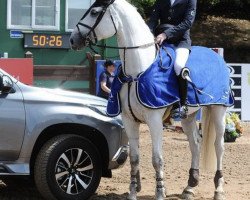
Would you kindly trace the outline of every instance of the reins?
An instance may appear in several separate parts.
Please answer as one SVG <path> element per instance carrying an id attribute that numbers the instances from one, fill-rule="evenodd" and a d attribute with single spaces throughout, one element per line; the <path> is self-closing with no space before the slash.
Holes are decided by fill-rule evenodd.
<path id="1" fill-rule="evenodd" d="M 92 27 L 88 25 L 81 22 L 91 11 L 92 8 L 97 5 L 94 4 L 90 7 L 80 20 L 76 26 L 78 30 L 78 31 L 82 37 L 83 38 L 87 38 L 84 40 L 85 46 L 88 46 L 94 53 L 99 54 L 93 47 L 94 46 L 106 49 L 114 49 L 123 50 L 124 52 L 124 57 L 123 61 L 124 65 L 124 71 L 126 76 L 126 69 L 125 65 L 126 61 L 125 57 L 126 55 L 126 50 L 129 50 L 143 48 L 147 48 L 153 45 L 157 45 L 156 44 L 155 42 L 152 42 L 145 44 L 134 46 L 122 47 L 106 45 L 107 44 L 103 45 L 97 44 L 97 36 L 95 32 L 95 29 L 100 22 L 105 13 L 106 13 L 107 9 L 115 0 L 112 0 L 104 6 L 103 7 L 102 5 L 103 9 L 96 19 L 96 21 Z M 89 29 L 89 31 L 84 37 L 81 32 L 79 26 L 82 26 Z M 110 17 L 114 26 L 115 32 L 114 36 L 115 35 L 117 34 L 117 29 L 115 24 L 114 19 L 111 13 L 110 12 Z M 95 41 L 93 42 L 90 37 L 90 34 L 93 33 L 94 39 Z"/>
<path id="2" fill-rule="evenodd" d="M 95 32 L 95 28 L 97 27 L 107 10 L 107 8 L 116 0 L 111 0 L 111 1 L 107 3 L 108 4 L 102 6 L 103 10 L 101 12 L 98 16 L 93 26 L 92 27 L 88 25 L 81 22 L 91 11 L 94 6 L 96 6 L 95 2 L 87 11 L 80 20 L 76 26 L 80 35 L 81 35 L 84 40 L 84 44 L 90 48 L 94 53 L 99 54 L 93 47 L 94 46 L 106 49 L 114 49 L 123 50 L 124 57 L 123 60 L 123 68 L 124 74 L 127 78 L 131 79 L 128 83 L 128 105 L 132 116 L 136 122 L 141 122 L 135 115 L 132 109 L 130 101 L 130 90 L 133 80 L 133 78 L 132 78 L 126 74 L 126 51 L 129 50 L 143 48 L 147 48 L 153 45 L 156 45 L 156 48 L 159 49 L 156 43 L 152 42 L 140 45 L 135 46 L 121 47 L 116 46 L 104 45 L 97 44 L 97 36 Z M 81 32 L 79 26 L 82 26 L 89 29 L 88 33 L 84 35 Z M 114 21 L 112 14 L 110 12 L 110 17 L 114 26 L 115 32 L 114 36 L 115 35 L 117 34 L 117 28 Z M 90 36 L 92 32 L 94 39 L 94 43 L 92 40 Z"/>
<path id="3" fill-rule="evenodd" d="M 94 43 L 91 41 L 90 41 L 88 46 L 94 53 L 99 54 L 93 47 L 94 46 L 101 48 L 108 49 L 114 49 L 123 50 L 124 58 L 123 57 L 124 71 L 126 76 L 129 76 L 126 73 L 126 50 L 129 50 L 143 48 L 147 48 L 153 45 L 158 45 L 154 42 L 153 42 L 141 45 L 125 47 L 120 47 L 107 45 L 105 44 L 106 45 L 101 45 Z"/>

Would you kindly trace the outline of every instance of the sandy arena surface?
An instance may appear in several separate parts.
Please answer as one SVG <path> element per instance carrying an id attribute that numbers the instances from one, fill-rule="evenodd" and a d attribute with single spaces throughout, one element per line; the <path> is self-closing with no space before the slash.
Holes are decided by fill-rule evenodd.
<path id="1" fill-rule="evenodd" d="M 235 143 L 225 143 L 224 169 L 225 186 L 224 188 L 227 200 L 250 200 L 250 125 L 244 125 L 245 130 L 242 136 L 237 139 Z M 164 133 L 164 146 L 165 178 L 165 183 L 167 190 L 167 196 L 166 200 L 180 199 L 180 195 L 187 183 L 191 157 L 188 143 L 184 134 L 165 130 Z M 155 185 L 154 176 L 154 171 L 151 162 L 151 140 L 147 126 L 142 125 L 140 129 L 141 138 L 140 141 L 140 164 L 142 183 L 142 191 L 138 195 L 138 200 L 154 200 L 154 194 Z M 113 171 L 113 178 L 111 179 L 103 178 L 99 187 L 96 193 L 90 200 L 125 200 L 127 195 L 129 184 L 129 174 L 130 170 L 129 159 L 123 168 Z M 0 200 L 35 200 L 42 199 L 33 186 L 26 186 L 22 183 L 17 183 L 12 185 L 8 185 L 0 184 Z M 213 199 L 214 187 L 213 182 L 214 172 L 206 172 L 201 170 L 200 175 L 200 183 L 196 191 L 196 195 L 195 199 L 200 200 L 209 200 Z"/>

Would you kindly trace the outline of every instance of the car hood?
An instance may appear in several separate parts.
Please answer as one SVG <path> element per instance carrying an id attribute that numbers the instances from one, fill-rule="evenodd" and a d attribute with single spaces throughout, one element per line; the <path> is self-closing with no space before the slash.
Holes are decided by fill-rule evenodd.
<path id="1" fill-rule="evenodd" d="M 80 104 L 88 106 L 88 105 L 93 106 L 107 106 L 107 100 L 93 95 L 80 93 L 81 92 L 75 92 L 59 89 L 55 89 L 41 88 L 32 86 L 28 86 L 23 84 L 19 85 L 19 86 L 23 93 L 24 99 L 26 101 L 35 101 L 44 102 L 49 101 L 47 102 L 68 103 L 73 103 Z"/>
<path id="2" fill-rule="evenodd" d="M 88 104 L 95 105 L 93 104 L 107 106 L 107 100 L 93 95 L 81 93 L 79 92 L 75 92 L 59 89 L 47 89 L 43 88 L 44 91 L 52 95 L 57 95 L 57 96 L 69 98 L 77 100 L 77 102 L 83 102 L 84 104 Z"/>

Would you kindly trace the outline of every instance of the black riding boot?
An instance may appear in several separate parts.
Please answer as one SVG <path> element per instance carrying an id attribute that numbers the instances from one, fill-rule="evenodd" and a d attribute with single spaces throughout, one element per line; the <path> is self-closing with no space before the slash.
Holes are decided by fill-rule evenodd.
<path id="1" fill-rule="evenodd" d="M 183 118 L 181 119 L 187 118 L 188 107 L 187 106 L 187 80 L 185 79 L 180 75 L 178 77 L 179 86 L 180 100 L 180 104 L 181 106 L 179 112 L 180 118 Z"/>
<path id="2" fill-rule="evenodd" d="M 183 119 L 187 118 L 188 109 L 187 104 L 187 89 L 188 83 L 186 77 L 187 76 L 189 76 L 189 70 L 186 68 L 184 68 L 179 76 L 177 77 L 179 86 L 180 102 L 180 107 L 181 105 L 180 109 L 179 106 L 175 105 L 174 105 L 172 110 L 171 113 L 171 117 L 174 118 L 178 118 L 178 117 Z"/>

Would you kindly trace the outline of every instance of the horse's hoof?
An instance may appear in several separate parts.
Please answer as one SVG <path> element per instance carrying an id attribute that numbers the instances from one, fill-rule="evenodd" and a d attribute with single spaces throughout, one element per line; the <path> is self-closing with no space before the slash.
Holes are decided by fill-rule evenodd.
<path id="1" fill-rule="evenodd" d="M 139 183 L 136 188 L 136 192 L 140 192 L 141 190 L 141 185 Z"/>
<path id="2" fill-rule="evenodd" d="M 181 196 L 181 199 L 189 200 L 193 200 L 194 198 L 194 193 L 190 191 L 184 190 Z"/>
<path id="3" fill-rule="evenodd" d="M 130 200 L 137 200 L 137 198 L 135 194 L 128 194 L 127 198 L 125 199 Z"/>
<path id="4" fill-rule="evenodd" d="M 156 193 L 156 200 L 164 200 L 166 197 L 166 192 L 165 188 L 157 188 Z"/>
<path id="5" fill-rule="evenodd" d="M 136 185 L 136 192 L 140 192 L 141 190 L 141 183 L 140 179 L 138 179 Z"/>
<path id="6" fill-rule="evenodd" d="M 129 196 L 125 199 L 130 200 L 137 200 L 137 198 L 135 197 L 129 197 Z"/>
<path id="7" fill-rule="evenodd" d="M 219 192 L 215 191 L 214 196 L 214 200 L 225 200 L 225 196 L 224 192 Z"/>

